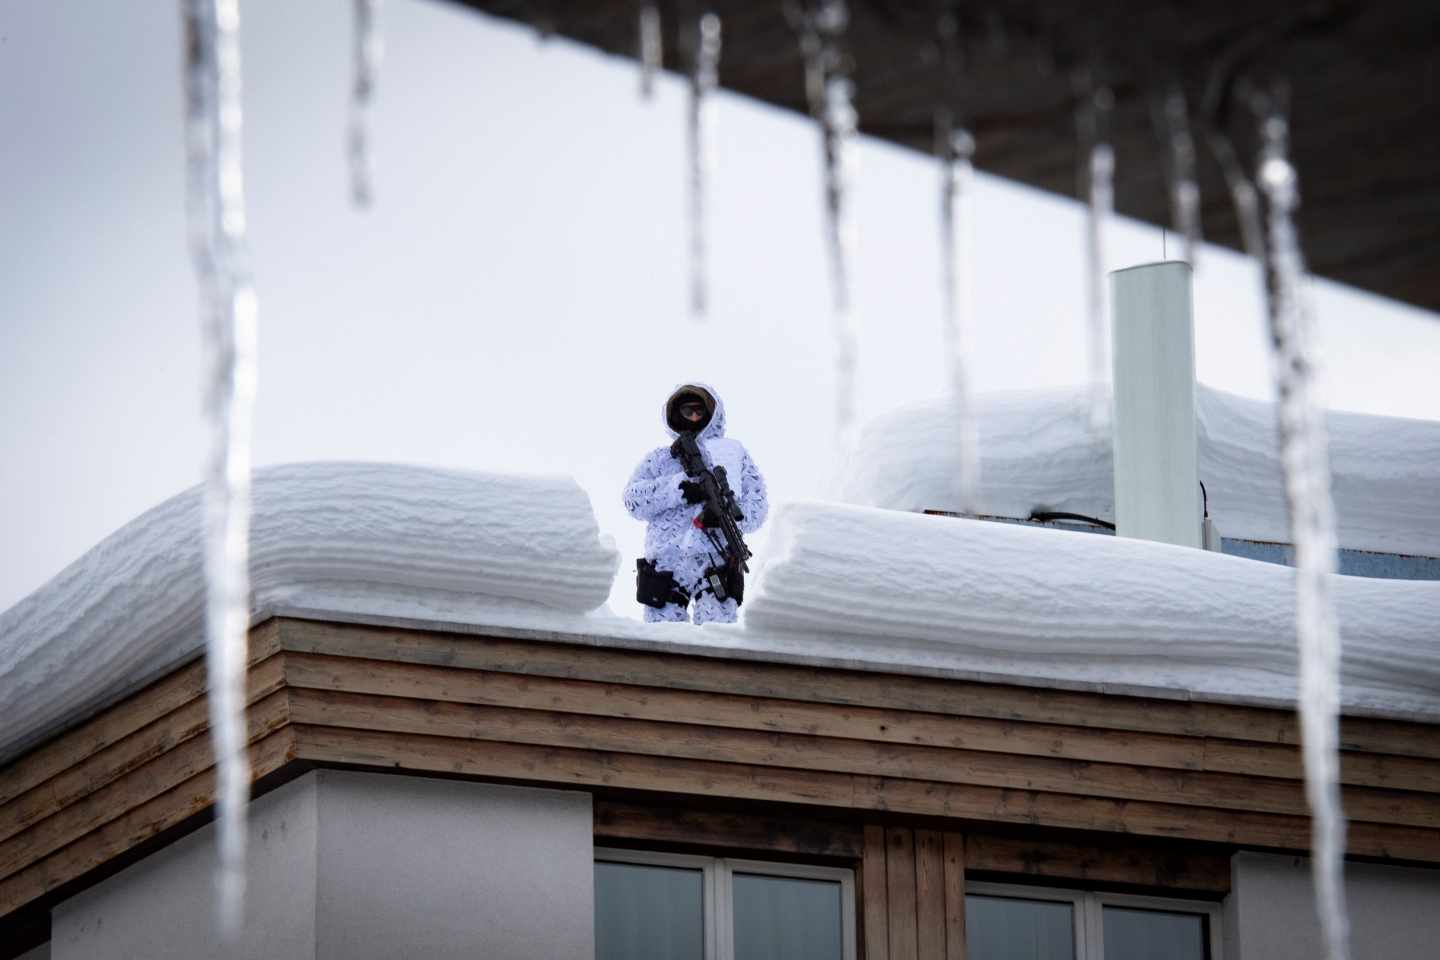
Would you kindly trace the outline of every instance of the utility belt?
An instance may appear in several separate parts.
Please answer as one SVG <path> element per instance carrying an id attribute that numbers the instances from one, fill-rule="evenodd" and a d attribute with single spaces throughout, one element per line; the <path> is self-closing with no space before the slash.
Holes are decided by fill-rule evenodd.
<path id="1" fill-rule="evenodd" d="M 661 608 L 671 603 L 684 607 L 689 603 L 691 596 L 676 580 L 672 571 L 658 569 L 653 561 L 641 557 L 637 562 L 637 600 L 648 607 Z M 718 600 L 735 599 L 737 606 L 743 603 L 744 585 L 744 571 L 724 565 L 709 567 L 704 573 L 698 595 L 710 591 Z"/>

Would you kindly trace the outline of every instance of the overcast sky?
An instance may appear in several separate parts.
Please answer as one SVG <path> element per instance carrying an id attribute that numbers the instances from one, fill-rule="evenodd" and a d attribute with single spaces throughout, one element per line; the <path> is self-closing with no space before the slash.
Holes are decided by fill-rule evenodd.
<path id="1" fill-rule="evenodd" d="M 651 103 L 638 100 L 636 65 L 431 0 L 392 0 L 383 7 L 386 50 L 375 122 L 377 207 L 362 213 L 349 206 L 343 138 L 350 71 L 349 0 L 246 0 L 242 3 L 250 246 L 260 303 L 260 378 L 255 434 L 256 464 L 336 458 L 411 462 L 480 470 L 573 474 L 590 493 L 602 528 L 633 558 L 643 531 L 620 508 L 620 491 L 636 461 L 662 440 L 657 407 L 677 380 L 707 379 L 726 397 L 732 434 L 748 445 L 778 501 L 813 497 L 832 454 L 834 387 L 815 132 L 804 119 L 725 94 L 716 108 L 710 234 L 713 317 L 699 325 L 686 316 L 684 89 L 667 78 Z M 0 425 L 0 610 L 14 604 L 116 528 L 200 479 L 202 454 L 197 296 L 186 246 L 178 12 L 174 0 L 0 0 Z M 1084 369 L 1081 220 L 1075 204 L 982 176 L 976 200 L 975 379 L 982 390 L 1080 383 Z M 941 394 L 936 169 L 928 158 L 866 140 L 854 192 L 863 417 Z M 1432 315 L 1318 281 L 1312 289 L 1334 406 L 1440 420 L 1440 325 Z M 1196 281 L 1197 367 L 1203 382 L 1250 396 L 1268 395 L 1255 273 L 1234 254 L 1206 249 Z M 1120 223 L 1110 237 L 1113 268 L 1161 258 L 1160 230 Z M 615 591 L 616 610 L 639 615 L 623 573 Z"/>

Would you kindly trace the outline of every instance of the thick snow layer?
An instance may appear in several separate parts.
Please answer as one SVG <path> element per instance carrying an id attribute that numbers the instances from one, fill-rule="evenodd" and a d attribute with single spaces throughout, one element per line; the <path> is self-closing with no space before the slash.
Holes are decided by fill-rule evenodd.
<path id="1" fill-rule="evenodd" d="M 259 470 L 256 475 L 253 556 L 254 618 L 286 615 L 698 655 L 1176 698 L 1288 705 L 1294 698 L 1293 570 L 1234 557 L 1126 539 L 838 505 L 802 504 L 783 507 L 774 521 L 770 558 L 752 587 L 739 625 L 645 624 L 602 608 L 619 561 L 598 531 L 585 495 L 569 480 L 493 476 L 385 465 L 313 464 Z M 139 517 L 0 618 L 0 762 L 200 654 L 202 626 L 198 490 L 190 491 Z M 1433 625 L 1440 621 L 1440 583 L 1338 577 L 1335 584 L 1345 648 L 1343 702 L 1348 713 L 1440 720 L 1440 655 Z"/>
<path id="2" fill-rule="evenodd" d="M 448 613 L 477 619 L 488 607 L 552 609 L 577 614 L 599 607 L 607 598 L 620 559 L 612 544 L 600 534 L 587 496 L 572 479 L 470 473 L 391 464 L 315 463 L 264 468 L 255 472 L 251 551 L 253 610 L 262 611 L 309 593 L 356 595 L 376 609 L 424 609 L 430 595 L 440 596 Z M 0 762 L 100 704 L 115 699 L 199 654 L 203 644 L 202 493 L 197 487 L 166 501 L 117 531 L 0 618 Z"/>
<path id="3" fill-rule="evenodd" d="M 771 543 L 772 554 L 747 605 L 746 631 L 824 636 L 837 647 L 874 648 L 889 643 L 921 645 L 952 655 L 952 662 L 998 673 L 1099 682 L 1111 688 L 1132 685 L 1240 700 L 1289 701 L 1295 694 L 1294 571 L 1286 567 L 1166 544 L 1066 531 L 830 504 L 790 504 L 778 511 Z M 1440 583 L 1336 577 L 1334 584 L 1344 648 L 1342 702 L 1371 711 L 1440 717 L 1440 649 L 1434 642 L 1440 617 Z"/>
<path id="4" fill-rule="evenodd" d="M 977 410 L 981 464 L 980 514 L 1026 518 L 1034 510 L 1068 511 L 1114 520 L 1113 471 L 1110 445 L 1088 431 L 1086 392 L 1078 389 L 993 394 L 979 398 Z M 1440 557 L 1440 423 L 1337 412 L 1328 414 L 1333 487 L 1341 548 Z M 1211 515 L 1223 536 L 1288 543 L 1289 537 L 1273 405 L 1198 386 L 1199 478 L 1206 486 Z M 859 449 L 841 478 L 841 499 L 855 504 L 911 511 L 957 509 L 957 458 L 950 438 L 948 403 L 938 402 L 901 409 L 867 425 Z"/>

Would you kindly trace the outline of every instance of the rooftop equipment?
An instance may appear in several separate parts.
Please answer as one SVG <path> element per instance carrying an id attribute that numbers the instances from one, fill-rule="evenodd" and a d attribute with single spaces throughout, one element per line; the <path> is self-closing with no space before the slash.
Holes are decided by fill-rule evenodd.
<path id="1" fill-rule="evenodd" d="M 1197 547 L 1204 545 L 1204 512 L 1198 474 L 1192 288 L 1192 268 L 1184 261 L 1165 261 L 1118 270 L 1111 274 L 1113 314 L 1114 472 L 1116 535 Z"/>

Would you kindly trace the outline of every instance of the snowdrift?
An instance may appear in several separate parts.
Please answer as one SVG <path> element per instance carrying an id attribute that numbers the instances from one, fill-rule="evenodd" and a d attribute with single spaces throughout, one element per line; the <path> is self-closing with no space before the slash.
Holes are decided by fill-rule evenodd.
<path id="1" fill-rule="evenodd" d="M 746 607 L 746 631 L 824 637 L 856 659 L 902 659 L 1023 678 L 1021 682 L 1071 680 L 1123 692 L 1128 687 L 1256 702 L 1290 701 L 1295 695 L 1294 571 L 1287 567 L 1159 543 L 1043 528 L 818 503 L 787 505 L 775 517 L 771 556 Z M 1440 717 L 1440 647 L 1435 643 L 1440 615 L 1440 582 L 1336 577 L 1335 590 L 1344 649 L 1342 702 L 1369 712 Z"/>
<path id="2" fill-rule="evenodd" d="M 1075 512 L 1114 521 L 1113 464 L 1110 442 L 1093 437 L 1087 428 L 1087 391 L 1078 388 L 993 394 L 977 398 L 981 467 L 980 513 L 1025 518 L 1035 509 Z M 1333 412 L 1327 415 L 1339 542 L 1344 548 L 1440 557 L 1440 512 L 1434 501 L 1440 490 L 1440 422 Z M 1199 476 L 1208 493 L 1210 512 L 1223 536 L 1289 542 L 1273 406 L 1197 385 Z M 950 411 L 943 401 L 898 410 L 866 425 L 857 454 L 841 477 L 842 501 L 901 510 L 957 510 L 955 445 L 949 440 Z"/>
<path id="3" fill-rule="evenodd" d="M 587 495 L 571 479 L 482 474 L 389 464 L 313 463 L 259 469 L 254 476 L 251 556 L 253 611 L 320 597 L 329 608 L 418 609 L 433 596 L 446 610 L 476 618 L 490 607 L 536 608 L 580 613 L 600 606 L 607 598 L 620 559 L 612 544 L 601 538 Z M 198 487 L 172 498 L 118 530 L 34 593 L 0 616 L 0 763 L 70 721 L 166 673 L 203 650 L 202 495 Z"/>

